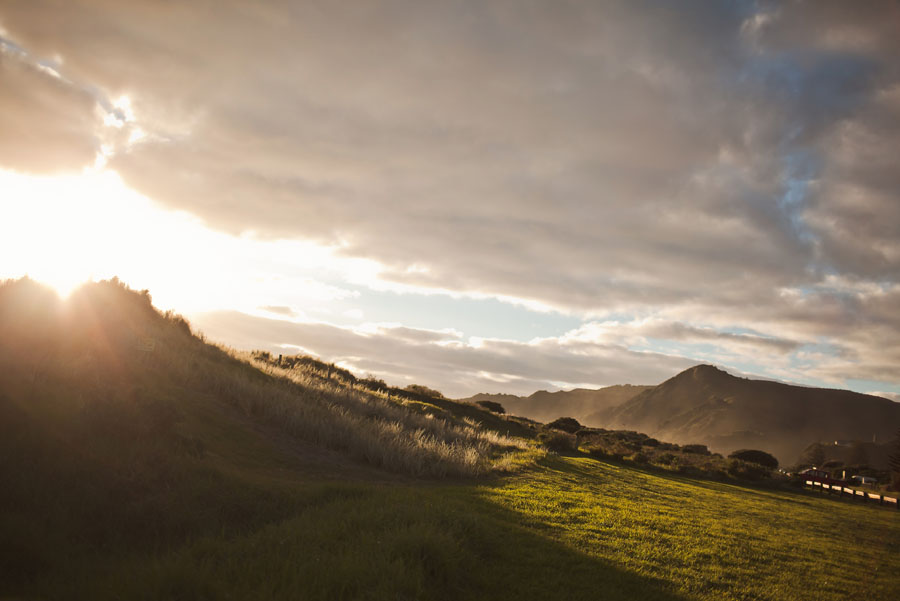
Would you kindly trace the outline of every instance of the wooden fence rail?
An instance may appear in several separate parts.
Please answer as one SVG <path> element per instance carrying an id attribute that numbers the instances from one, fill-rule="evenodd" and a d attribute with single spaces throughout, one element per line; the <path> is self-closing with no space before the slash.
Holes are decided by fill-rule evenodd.
<path id="1" fill-rule="evenodd" d="M 849 496 L 853 499 L 858 499 L 862 501 L 874 501 L 881 505 L 893 505 L 894 509 L 900 510 L 900 502 L 897 497 L 889 497 L 879 494 L 848 488 L 841 485 L 832 485 L 810 480 L 806 480 L 805 485 L 815 489 L 819 489 L 830 494 L 837 494 L 841 496 Z"/>

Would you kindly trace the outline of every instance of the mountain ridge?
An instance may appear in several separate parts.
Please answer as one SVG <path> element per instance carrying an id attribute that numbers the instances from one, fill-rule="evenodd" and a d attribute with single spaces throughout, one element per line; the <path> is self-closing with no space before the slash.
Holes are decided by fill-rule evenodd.
<path id="1" fill-rule="evenodd" d="M 559 403 L 578 396 L 580 389 L 550 393 L 539 391 L 528 397 L 506 396 L 509 411 L 524 410 L 523 415 L 536 419 L 560 417 L 561 409 L 573 409 L 567 414 L 586 425 L 614 429 L 636 430 L 661 439 L 683 444 L 704 443 L 714 451 L 727 453 L 739 448 L 758 448 L 772 453 L 784 464 L 789 465 L 797 461 L 805 448 L 816 442 L 831 442 L 842 439 L 866 441 L 892 439 L 900 425 L 900 404 L 883 397 L 834 388 L 821 388 L 736 376 L 711 364 L 699 364 L 683 371 L 656 386 L 615 386 L 591 391 L 597 403 L 591 412 L 573 403 Z M 632 395 L 617 402 L 611 399 L 613 390 L 634 391 Z M 533 405 L 549 399 L 555 401 L 551 408 Z M 580 393 L 588 404 L 592 395 Z M 479 400 L 479 394 L 470 399 Z"/>

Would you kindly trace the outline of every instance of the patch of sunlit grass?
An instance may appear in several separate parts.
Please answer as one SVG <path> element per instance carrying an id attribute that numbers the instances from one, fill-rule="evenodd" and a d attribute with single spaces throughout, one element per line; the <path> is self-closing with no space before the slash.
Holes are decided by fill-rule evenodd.
<path id="1" fill-rule="evenodd" d="M 900 590 L 900 517 L 893 511 L 774 490 L 765 490 L 656 473 L 581 457 L 549 457 L 544 468 L 513 477 L 501 485 L 483 488 L 484 497 L 519 514 L 522 522 L 581 552 L 615 563 L 635 573 L 670 582 L 677 593 L 691 599 L 848 599 L 859 593 L 868 598 L 893 598 Z"/>

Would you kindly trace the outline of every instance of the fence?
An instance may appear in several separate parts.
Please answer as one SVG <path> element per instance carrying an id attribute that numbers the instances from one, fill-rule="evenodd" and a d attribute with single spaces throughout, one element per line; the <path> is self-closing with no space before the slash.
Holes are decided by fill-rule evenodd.
<path id="1" fill-rule="evenodd" d="M 845 487 L 842 485 L 831 485 L 816 481 L 806 480 L 805 485 L 815 489 L 817 488 L 830 494 L 837 493 L 840 497 L 849 496 L 853 499 L 858 499 L 862 501 L 874 501 L 881 505 L 893 505 L 894 508 L 900 510 L 900 503 L 896 497 L 888 497 L 883 495 Z"/>

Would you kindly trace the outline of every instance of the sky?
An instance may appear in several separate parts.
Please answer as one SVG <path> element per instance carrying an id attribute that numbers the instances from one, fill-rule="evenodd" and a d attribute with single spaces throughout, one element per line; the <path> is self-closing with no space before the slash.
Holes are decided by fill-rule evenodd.
<path id="1" fill-rule="evenodd" d="M 234 347 L 311 354 L 396 385 L 425 384 L 450 396 L 660 382 L 697 363 L 713 363 L 735 373 L 810 385 L 846 388 L 900 399 L 900 3 L 880 2 L 423 1 L 4 0 L 0 5 L 0 279 L 28 275 L 66 294 L 83 281 L 117 276 L 135 289 L 149 289 L 157 307 L 182 313 L 209 338 Z"/>

